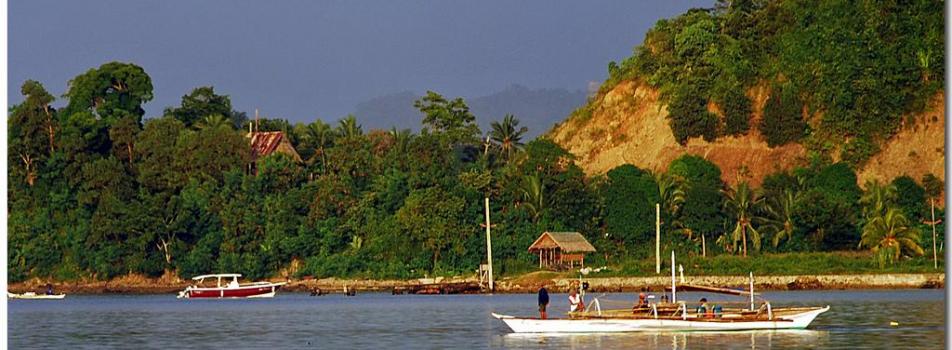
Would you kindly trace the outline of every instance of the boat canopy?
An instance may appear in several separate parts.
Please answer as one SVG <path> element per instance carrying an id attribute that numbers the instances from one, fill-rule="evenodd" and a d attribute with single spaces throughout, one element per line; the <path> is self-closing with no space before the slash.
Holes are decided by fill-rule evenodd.
<path id="1" fill-rule="evenodd" d="M 240 274 L 209 274 L 205 275 L 202 275 L 193 277 L 192 279 L 195 280 L 199 280 L 207 278 L 237 278 L 243 276 Z"/>
<path id="2" fill-rule="evenodd" d="M 678 291 L 694 291 L 709 292 L 714 293 L 735 295 L 744 296 L 749 296 L 751 291 L 735 289 L 719 287 L 714 287 L 697 285 L 687 284 L 679 284 L 676 286 Z M 665 291 L 670 291 L 672 287 L 665 287 Z M 760 296 L 760 293 L 755 292 L 754 295 L 756 296 Z"/>

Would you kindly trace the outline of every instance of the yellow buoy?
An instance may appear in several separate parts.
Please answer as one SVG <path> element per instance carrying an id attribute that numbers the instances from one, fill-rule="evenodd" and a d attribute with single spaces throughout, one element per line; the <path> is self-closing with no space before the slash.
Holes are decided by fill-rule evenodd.
<path id="1" fill-rule="evenodd" d="M 899 323 L 895 321 L 891 321 L 890 323 L 891 324 L 889 325 L 894 327 L 899 325 Z"/>

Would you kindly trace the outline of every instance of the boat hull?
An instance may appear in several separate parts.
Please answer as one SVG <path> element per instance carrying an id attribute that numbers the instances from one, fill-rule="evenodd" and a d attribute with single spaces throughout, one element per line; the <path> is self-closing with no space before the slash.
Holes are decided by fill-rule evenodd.
<path id="1" fill-rule="evenodd" d="M 829 310 L 828 306 L 784 317 L 784 320 L 707 320 L 655 319 L 651 318 L 637 319 L 612 318 L 592 319 L 551 319 L 521 318 L 493 313 L 494 317 L 503 321 L 516 333 L 602 333 L 625 332 L 692 331 L 732 331 L 755 330 L 804 329 L 820 314 Z"/>

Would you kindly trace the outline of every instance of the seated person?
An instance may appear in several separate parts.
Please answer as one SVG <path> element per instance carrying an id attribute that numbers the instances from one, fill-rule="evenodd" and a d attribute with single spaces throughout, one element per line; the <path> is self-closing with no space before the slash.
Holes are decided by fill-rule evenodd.
<path id="1" fill-rule="evenodd" d="M 708 309 L 707 301 L 705 297 L 700 299 L 700 304 L 697 308 L 696 310 L 697 314 L 701 315 L 707 313 Z"/>

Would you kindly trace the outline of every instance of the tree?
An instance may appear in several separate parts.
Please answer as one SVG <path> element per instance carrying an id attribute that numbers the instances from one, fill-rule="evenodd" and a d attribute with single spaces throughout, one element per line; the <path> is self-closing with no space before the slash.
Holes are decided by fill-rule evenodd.
<path id="1" fill-rule="evenodd" d="M 903 255 L 923 255 L 924 251 L 919 245 L 919 230 L 910 223 L 900 209 L 891 206 L 882 214 L 871 218 L 864 227 L 859 247 L 867 247 L 877 254 L 881 267 L 888 261 L 891 265 Z"/>
<path id="2" fill-rule="evenodd" d="M 338 121 L 337 137 L 344 139 L 355 138 L 363 135 L 363 131 L 361 125 L 357 123 L 356 118 L 352 115 L 348 115 L 348 116 Z"/>
<path id="3" fill-rule="evenodd" d="M 533 222 L 537 222 L 543 214 L 546 208 L 545 193 L 545 188 L 539 173 L 531 175 L 525 175 L 522 179 L 520 186 L 524 202 L 521 203 L 527 208 L 533 219 Z"/>
<path id="4" fill-rule="evenodd" d="M 42 111 L 42 115 L 45 120 L 46 130 L 49 137 L 49 145 L 50 153 L 55 152 L 55 134 L 56 122 L 54 121 L 56 110 L 50 106 L 55 99 L 52 95 L 47 92 L 41 83 L 31 80 L 26 80 L 21 88 L 21 94 L 25 96 L 24 107 L 30 109 L 35 113 Z"/>
<path id="5" fill-rule="evenodd" d="M 313 165 L 319 156 L 321 161 L 322 169 L 322 173 L 326 173 L 327 167 L 327 148 L 333 145 L 335 134 L 331 126 L 318 119 L 311 123 L 306 125 L 300 133 L 301 134 L 302 142 L 310 148 L 314 150 L 314 155 L 305 161 Z"/>
<path id="6" fill-rule="evenodd" d="M 434 91 L 427 91 L 426 96 L 414 102 L 414 107 L 420 110 L 425 115 L 422 122 L 425 129 L 444 134 L 451 145 L 456 145 L 462 143 L 477 143 L 480 133 L 479 129 L 475 122 L 476 118 L 472 113 L 462 98 L 457 98 L 449 100 Z"/>
<path id="7" fill-rule="evenodd" d="M 140 126 L 134 117 L 128 116 L 120 119 L 110 128 L 109 135 L 113 145 L 113 151 L 119 159 L 123 159 L 127 161 L 130 168 L 134 167 L 135 154 L 134 147 L 137 134 L 140 132 Z"/>
<path id="8" fill-rule="evenodd" d="M 764 106 L 763 117 L 760 123 L 759 128 L 770 147 L 775 147 L 784 145 L 791 142 L 796 142 L 800 140 L 807 131 L 807 126 L 802 114 L 802 104 L 796 94 L 795 90 L 790 87 L 775 87 L 772 91 Z"/>
<path id="9" fill-rule="evenodd" d="M 472 230 L 463 229 L 463 212 L 465 205 L 463 199 L 455 196 L 439 188 L 433 187 L 424 189 L 412 191 L 406 199 L 404 206 L 396 213 L 397 221 L 401 226 L 432 258 L 431 270 L 439 269 L 442 254 L 448 251 L 458 254 L 462 253 L 463 241 Z"/>
<path id="10" fill-rule="evenodd" d="M 164 115 L 170 115 L 181 122 L 187 127 L 193 127 L 198 126 L 206 117 L 217 115 L 223 118 L 232 115 L 232 107 L 229 96 L 215 94 L 213 86 L 203 86 L 194 89 L 187 95 L 182 96 L 181 105 L 174 108 L 170 107 L 165 109 Z"/>
<path id="11" fill-rule="evenodd" d="M 898 195 L 895 185 L 883 185 L 877 180 L 870 180 L 866 182 L 866 191 L 858 202 L 863 206 L 863 215 L 866 220 L 870 220 L 875 217 L 882 216 L 888 207 L 892 207 Z"/>
<path id="12" fill-rule="evenodd" d="M 523 136 L 529 129 L 525 127 L 518 128 L 519 120 L 510 114 L 507 114 L 501 123 L 495 121 L 491 123 L 492 130 L 490 133 L 491 138 L 497 145 L 502 153 L 505 154 L 507 160 L 511 160 L 514 151 L 522 148 L 523 144 L 521 141 Z"/>
<path id="13" fill-rule="evenodd" d="M 127 116 L 135 117 L 136 122 L 140 122 L 145 112 L 141 105 L 153 99 L 153 87 L 151 79 L 141 67 L 130 63 L 110 62 L 76 77 L 70 81 L 68 90 L 65 96 L 70 100 L 64 112 L 67 116 L 84 111 L 91 111 L 104 120 L 110 125 L 120 118 Z"/>
<path id="14" fill-rule="evenodd" d="M 732 216 L 736 223 L 734 229 L 731 234 L 732 246 L 736 246 L 738 240 L 743 242 L 743 256 L 746 257 L 748 249 L 747 247 L 748 235 L 753 246 L 754 251 L 760 251 L 761 234 L 753 227 L 752 223 L 756 216 L 756 211 L 761 204 L 763 199 L 757 191 L 750 189 L 748 182 L 741 182 L 736 187 L 725 192 L 725 208 Z"/>
<path id="15" fill-rule="evenodd" d="M 654 230 L 654 204 L 658 202 L 658 188 L 651 174 L 629 164 L 625 164 L 610 170 L 607 174 L 608 179 L 600 191 L 605 203 L 605 225 L 608 233 L 619 238 L 628 246 L 634 246 L 647 241 L 648 233 Z"/>
<path id="16" fill-rule="evenodd" d="M 672 175 L 684 179 L 684 201 L 672 223 L 673 227 L 678 227 L 692 239 L 695 233 L 702 233 L 714 232 L 720 228 L 725 217 L 723 212 L 721 211 L 724 185 L 720 178 L 722 172 L 715 164 L 696 155 L 684 155 L 671 162 L 668 172 Z"/>
<path id="17" fill-rule="evenodd" d="M 794 221 L 794 211 L 800 198 L 800 193 L 790 189 L 785 189 L 779 195 L 771 196 L 766 196 L 763 208 L 764 215 L 760 217 L 761 231 L 772 236 L 772 247 L 777 248 L 782 241 L 791 239 L 796 229 L 796 225 Z"/>
<path id="18" fill-rule="evenodd" d="M 676 216 L 679 210 L 684 203 L 685 199 L 685 186 L 684 179 L 668 172 L 658 171 L 654 173 L 654 181 L 657 186 L 658 203 L 662 211 L 662 223 L 667 222 L 666 218 L 672 218 Z"/>
<path id="19" fill-rule="evenodd" d="M 27 80 L 21 88 L 21 92 L 25 97 L 25 101 L 19 105 L 13 107 L 8 122 L 9 142 L 12 174 L 16 169 L 29 186 L 33 186 L 38 175 L 37 168 L 48 157 L 54 152 L 54 129 L 52 117 L 53 110 L 49 105 L 53 99 L 37 81 Z M 16 163 L 20 166 L 12 166 Z"/>

